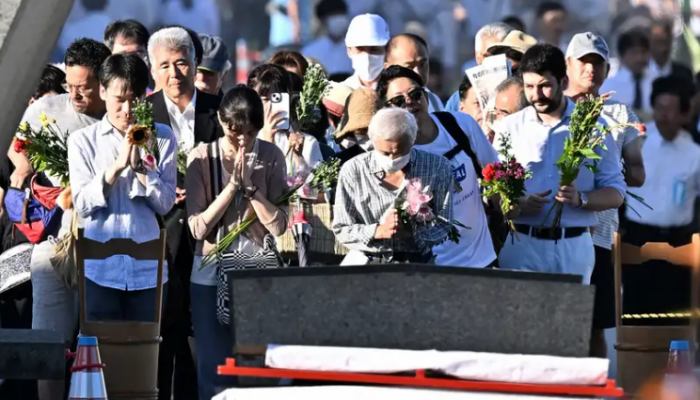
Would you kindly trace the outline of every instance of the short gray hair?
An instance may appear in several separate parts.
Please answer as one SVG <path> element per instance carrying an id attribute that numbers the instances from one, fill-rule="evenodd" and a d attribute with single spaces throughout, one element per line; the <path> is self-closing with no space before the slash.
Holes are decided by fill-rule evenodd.
<path id="1" fill-rule="evenodd" d="M 368 135 L 373 141 L 378 138 L 400 142 L 409 142 L 412 146 L 416 139 L 418 129 L 416 121 L 413 115 L 406 110 L 399 108 L 386 108 L 378 111 L 372 118 L 368 128 Z"/>
<path id="2" fill-rule="evenodd" d="M 475 37 L 475 47 L 480 48 L 484 40 L 489 39 L 494 39 L 500 43 L 514 28 L 507 24 L 500 22 L 484 25 L 476 34 Z"/>
<path id="3" fill-rule="evenodd" d="M 185 29 L 178 27 L 172 27 L 159 30 L 152 35 L 148 42 L 148 54 L 152 64 L 155 64 L 155 49 L 159 47 L 163 47 L 172 51 L 183 51 L 192 61 L 196 66 L 195 57 L 195 47 L 189 34 Z"/>
<path id="4" fill-rule="evenodd" d="M 528 101 L 524 91 L 524 85 L 523 80 L 519 77 L 515 76 L 511 76 L 505 80 L 500 83 L 496 88 L 496 93 L 500 93 L 507 90 L 512 87 L 516 86 L 520 88 L 520 94 L 518 98 L 518 104 L 517 106 L 519 111 L 529 106 L 529 101 Z"/>

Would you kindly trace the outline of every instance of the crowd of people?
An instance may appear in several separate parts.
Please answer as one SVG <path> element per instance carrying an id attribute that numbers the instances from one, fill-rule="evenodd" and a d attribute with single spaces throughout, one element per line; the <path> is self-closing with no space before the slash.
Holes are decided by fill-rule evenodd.
<path id="1" fill-rule="evenodd" d="M 105 29 L 102 42 L 81 37 L 67 44 L 63 66 L 47 65 L 21 121 L 40 127 L 44 114 L 68 135 L 71 202 L 87 240 L 129 239 L 139 243 L 157 239 L 162 226 L 167 229 L 167 268 L 163 275 L 164 313 L 158 375 L 159 399 L 207 399 L 236 382 L 215 373 L 233 348 L 229 329 L 217 316 L 217 270 L 202 261 L 214 251 L 223 233 L 237 228 L 252 215 L 258 217 L 226 250 L 251 256 L 265 250 L 267 237 L 284 235 L 291 221 L 287 205 L 278 203 L 293 171 L 312 168 L 336 157 L 341 163 L 337 186 L 333 190 L 334 216 L 330 229 L 349 252 L 343 264 L 426 263 L 444 267 L 496 268 L 579 275 L 596 289 L 591 355 L 606 357 L 603 330 L 615 326 L 612 254 L 613 232 L 623 231 L 628 242 L 664 241 L 677 246 L 689 243 L 698 226 L 696 200 L 700 191 L 700 97 L 691 68 L 671 62 L 672 22 L 657 19 L 650 30 L 624 32 L 616 42 L 621 65 L 611 72 L 611 49 L 603 37 L 592 32 L 577 33 L 566 43 L 536 40 L 514 21 L 486 24 L 475 34 L 475 66 L 491 56 L 505 55 L 511 73 L 497 86 L 491 109 L 482 108 L 477 88 L 466 75 L 448 100 L 431 91 L 431 48 L 421 36 L 396 31 L 379 15 L 364 14 L 346 21 L 347 7 L 342 1 L 322 0 L 316 9 L 330 34 L 300 51 L 281 51 L 250 71 L 246 83 L 224 92 L 224 81 L 231 68 L 229 46 L 221 38 L 174 25 L 151 32 L 136 20 L 114 20 Z M 28 255 L 1 267 L 31 270 L 31 281 L 0 295 L 2 328 L 27 327 L 59 331 L 70 344 L 78 330 L 77 292 L 53 266 L 54 242 L 48 239 L 31 247 Z M 85 260 L 87 317 L 94 320 L 151 321 L 155 312 L 157 255 L 148 261 L 117 254 L 108 260 Z M 690 303 L 690 271 L 661 260 L 624 272 L 624 310 L 645 313 L 685 310 Z M 562 154 L 577 99 L 608 94 L 599 122 L 608 126 L 628 124 L 605 137 L 595 169 L 582 169 L 574 184 L 561 185 L 556 162 Z M 499 198 L 481 196 L 482 169 L 498 160 L 504 134 L 510 137 L 511 152 L 532 176 L 526 183 L 526 194 L 506 216 L 500 212 Z M 294 106 L 288 116 L 274 107 L 275 97 L 282 93 L 297 102 L 309 67 L 319 62 L 332 81 L 317 110 L 321 118 L 304 133 L 281 125 L 295 118 Z M 406 226 L 395 205 L 404 190 L 417 181 L 430 188 L 432 224 Z M 150 159 L 128 133 L 135 120 L 135 103 L 144 98 L 152 107 L 158 157 Z M 15 146 L 10 146 L 0 193 L 27 188 L 35 175 L 31 160 Z M 2 250 L 7 253 L 29 242 L 2 212 Z M 63 399 L 66 389 L 63 381 L 38 381 L 39 400 Z M 564 204 L 560 225 L 554 228 L 548 210 L 556 202 Z M 66 212 L 54 236 L 59 238 L 72 228 L 72 212 Z M 542 13 L 552 20 L 563 9 L 548 5 Z M 187 153 L 186 173 L 178 170 L 178 157 Z M 56 177 L 44 174 L 36 178 L 57 187 Z M 32 306 L 19 309 L 17 300 L 30 298 Z M 643 198 L 649 208 L 634 202 L 627 193 Z M 513 222 L 513 233 L 503 229 L 504 217 Z M 447 240 L 456 226 L 460 243 Z M 646 122 L 645 131 L 631 125 Z"/>

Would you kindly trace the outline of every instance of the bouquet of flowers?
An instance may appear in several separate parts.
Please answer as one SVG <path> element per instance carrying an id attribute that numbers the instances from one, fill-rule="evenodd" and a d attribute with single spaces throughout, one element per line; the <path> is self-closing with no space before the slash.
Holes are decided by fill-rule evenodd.
<path id="1" fill-rule="evenodd" d="M 432 212 L 432 204 L 433 196 L 429 185 L 424 187 L 419 178 L 412 178 L 406 186 L 405 197 L 401 196 L 397 199 L 397 203 L 396 207 L 398 211 L 399 217 L 404 224 L 412 224 L 427 225 L 434 224 L 437 219 L 443 219 L 443 217 L 437 216 Z M 468 228 L 458 221 L 451 220 L 451 227 L 446 240 L 459 243 L 460 234 L 457 227 Z"/>
<path id="2" fill-rule="evenodd" d="M 337 185 L 340 167 L 340 160 L 336 158 L 331 158 L 325 161 L 324 161 L 317 166 L 314 171 L 313 177 L 309 185 L 311 189 L 316 189 L 322 192 L 329 202 L 330 193 L 335 189 Z"/>
<path id="3" fill-rule="evenodd" d="M 144 149 L 147 155 L 143 160 L 146 165 L 151 167 L 156 165 L 159 160 L 159 150 L 157 140 L 157 132 L 153 117 L 152 104 L 144 101 L 136 101 L 134 108 L 136 123 L 129 128 L 127 136 L 131 144 Z"/>
<path id="4" fill-rule="evenodd" d="M 68 131 L 62 132 L 60 128 L 56 125 L 56 121 L 52 118 L 47 117 L 45 113 L 42 113 L 39 118 L 41 123 L 41 129 L 32 128 L 26 121 L 20 124 L 17 130 L 14 145 L 15 152 L 24 153 L 27 157 L 37 173 L 45 173 L 57 177 L 60 181 L 60 186 L 67 187 L 69 183 L 69 177 L 67 140 L 69 133 Z"/>
<path id="5" fill-rule="evenodd" d="M 500 152 L 503 161 L 489 164 L 482 170 L 483 179 L 480 184 L 486 189 L 483 195 L 487 197 L 495 195 L 499 195 L 501 199 L 501 211 L 505 217 L 513 208 L 518 199 L 525 195 L 525 181 L 531 178 L 531 172 L 524 169 L 522 165 L 518 163 L 516 159 L 510 152 L 512 148 L 511 146 L 509 133 L 504 133 L 500 139 Z M 518 237 L 513 221 L 506 218 L 506 222 L 514 236 Z"/>
<path id="6" fill-rule="evenodd" d="M 223 237 L 216 245 L 215 249 L 202 259 L 200 270 L 216 261 L 219 255 L 223 254 L 240 234 L 244 232 L 250 225 L 257 220 L 257 215 L 254 214 L 241 222 L 238 226 Z M 284 194 L 274 201 L 274 204 L 278 206 L 289 203 L 290 200 L 301 187 L 307 182 L 311 173 L 303 173 L 287 179 L 288 189 Z"/>
<path id="7" fill-rule="evenodd" d="M 313 64 L 307 70 L 304 75 L 303 86 L 296 108 L 297 120 L 297 131 L 302 132 L 307 132 L 320 120 L 320 114 L 318 111 L 318 107 L 322 100 L 323 96 L 327 94 L 329 88 L 329 84 L 326 75 L 321 66 L 317 64 Z"/>
<path id="8" fill-rule="evenodd" d="M 606 136 L 614 129 L 631 126 L 644 133 L 645 129 L 644 124 L 630 124 L 624 123 L 608 127 L 598 124 L 598 119 L 602 111 L 604 102 L 610 95 L 595 97 L 590 95 L 580 98 L 577 102 L 571 117 L 571 121 L 569 126 L 570 136 L 566 139 L 563 154 L 556 163 L 560 176 L 560 186 L 570 186 L 577 178 L 582 166 L 594 173 L 598 171 L 595 163 L 602 158 L 594 151 L 599 148 L 607 151 L 604 141 Z M 552 228 L 560 228 L 561 219 L 563 211 L 563 203 L 555 202 L 545 217 L 544 224 L 551 213 L 556 208 L 555 216 L 553 221 Z"/>

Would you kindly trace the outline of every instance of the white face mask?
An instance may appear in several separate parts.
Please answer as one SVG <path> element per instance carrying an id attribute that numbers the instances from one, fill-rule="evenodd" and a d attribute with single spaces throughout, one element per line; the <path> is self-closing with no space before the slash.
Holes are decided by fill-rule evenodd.
<path id="1" fill-rule="evenodd" d="M 382 169 L 387 172 L 392 173 L 402 170 L 410 161 L 410 153 L 399 157 L 395 159 L 392 159 L 388 156 L 375 151 L 374 154 L 376 161 Z"/>
<path id="2" fill-rule="evenodd" d="M 368 82 L 375 81 L 383 69 L 384 65 L 384 55 L 375 55 L 362 52 L 364 53 L 355 54 L 352 58 L 352 65 L 354 70 L 362 81 Z"/>
<path id="3" fill-rule="evenodd" d="M 335 38 L 342 38 L 346 33 L 349 26 L 350 21 L 348 15 L 334 15 L 327 18 L 325 22 L 329 35 Z"/>

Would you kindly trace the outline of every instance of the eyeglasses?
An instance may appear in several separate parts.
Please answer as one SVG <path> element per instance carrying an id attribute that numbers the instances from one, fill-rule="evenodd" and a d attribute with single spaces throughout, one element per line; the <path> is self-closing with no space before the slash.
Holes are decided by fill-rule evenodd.
<path id="1" fill-rule="evenodd" d="M 424 94 L 424 88 L 414 88 L 407 93 L 398 95 L 386 101 L 386 105 L 392 107 L 404 108 L 407 103 L 407 98 L 411 100 L 412 103 L 419 102 Z"/>
<path id="2" fill-rule="evenodd" d="M 81 96 L 86 96 L 92 93 L 93 88 L 88 88 L 77 86 L 73 86 L 69 84 L 63 82 L 62 86 L 64 90 L 65 90 L 69 93 L 76 92 Z"/>

